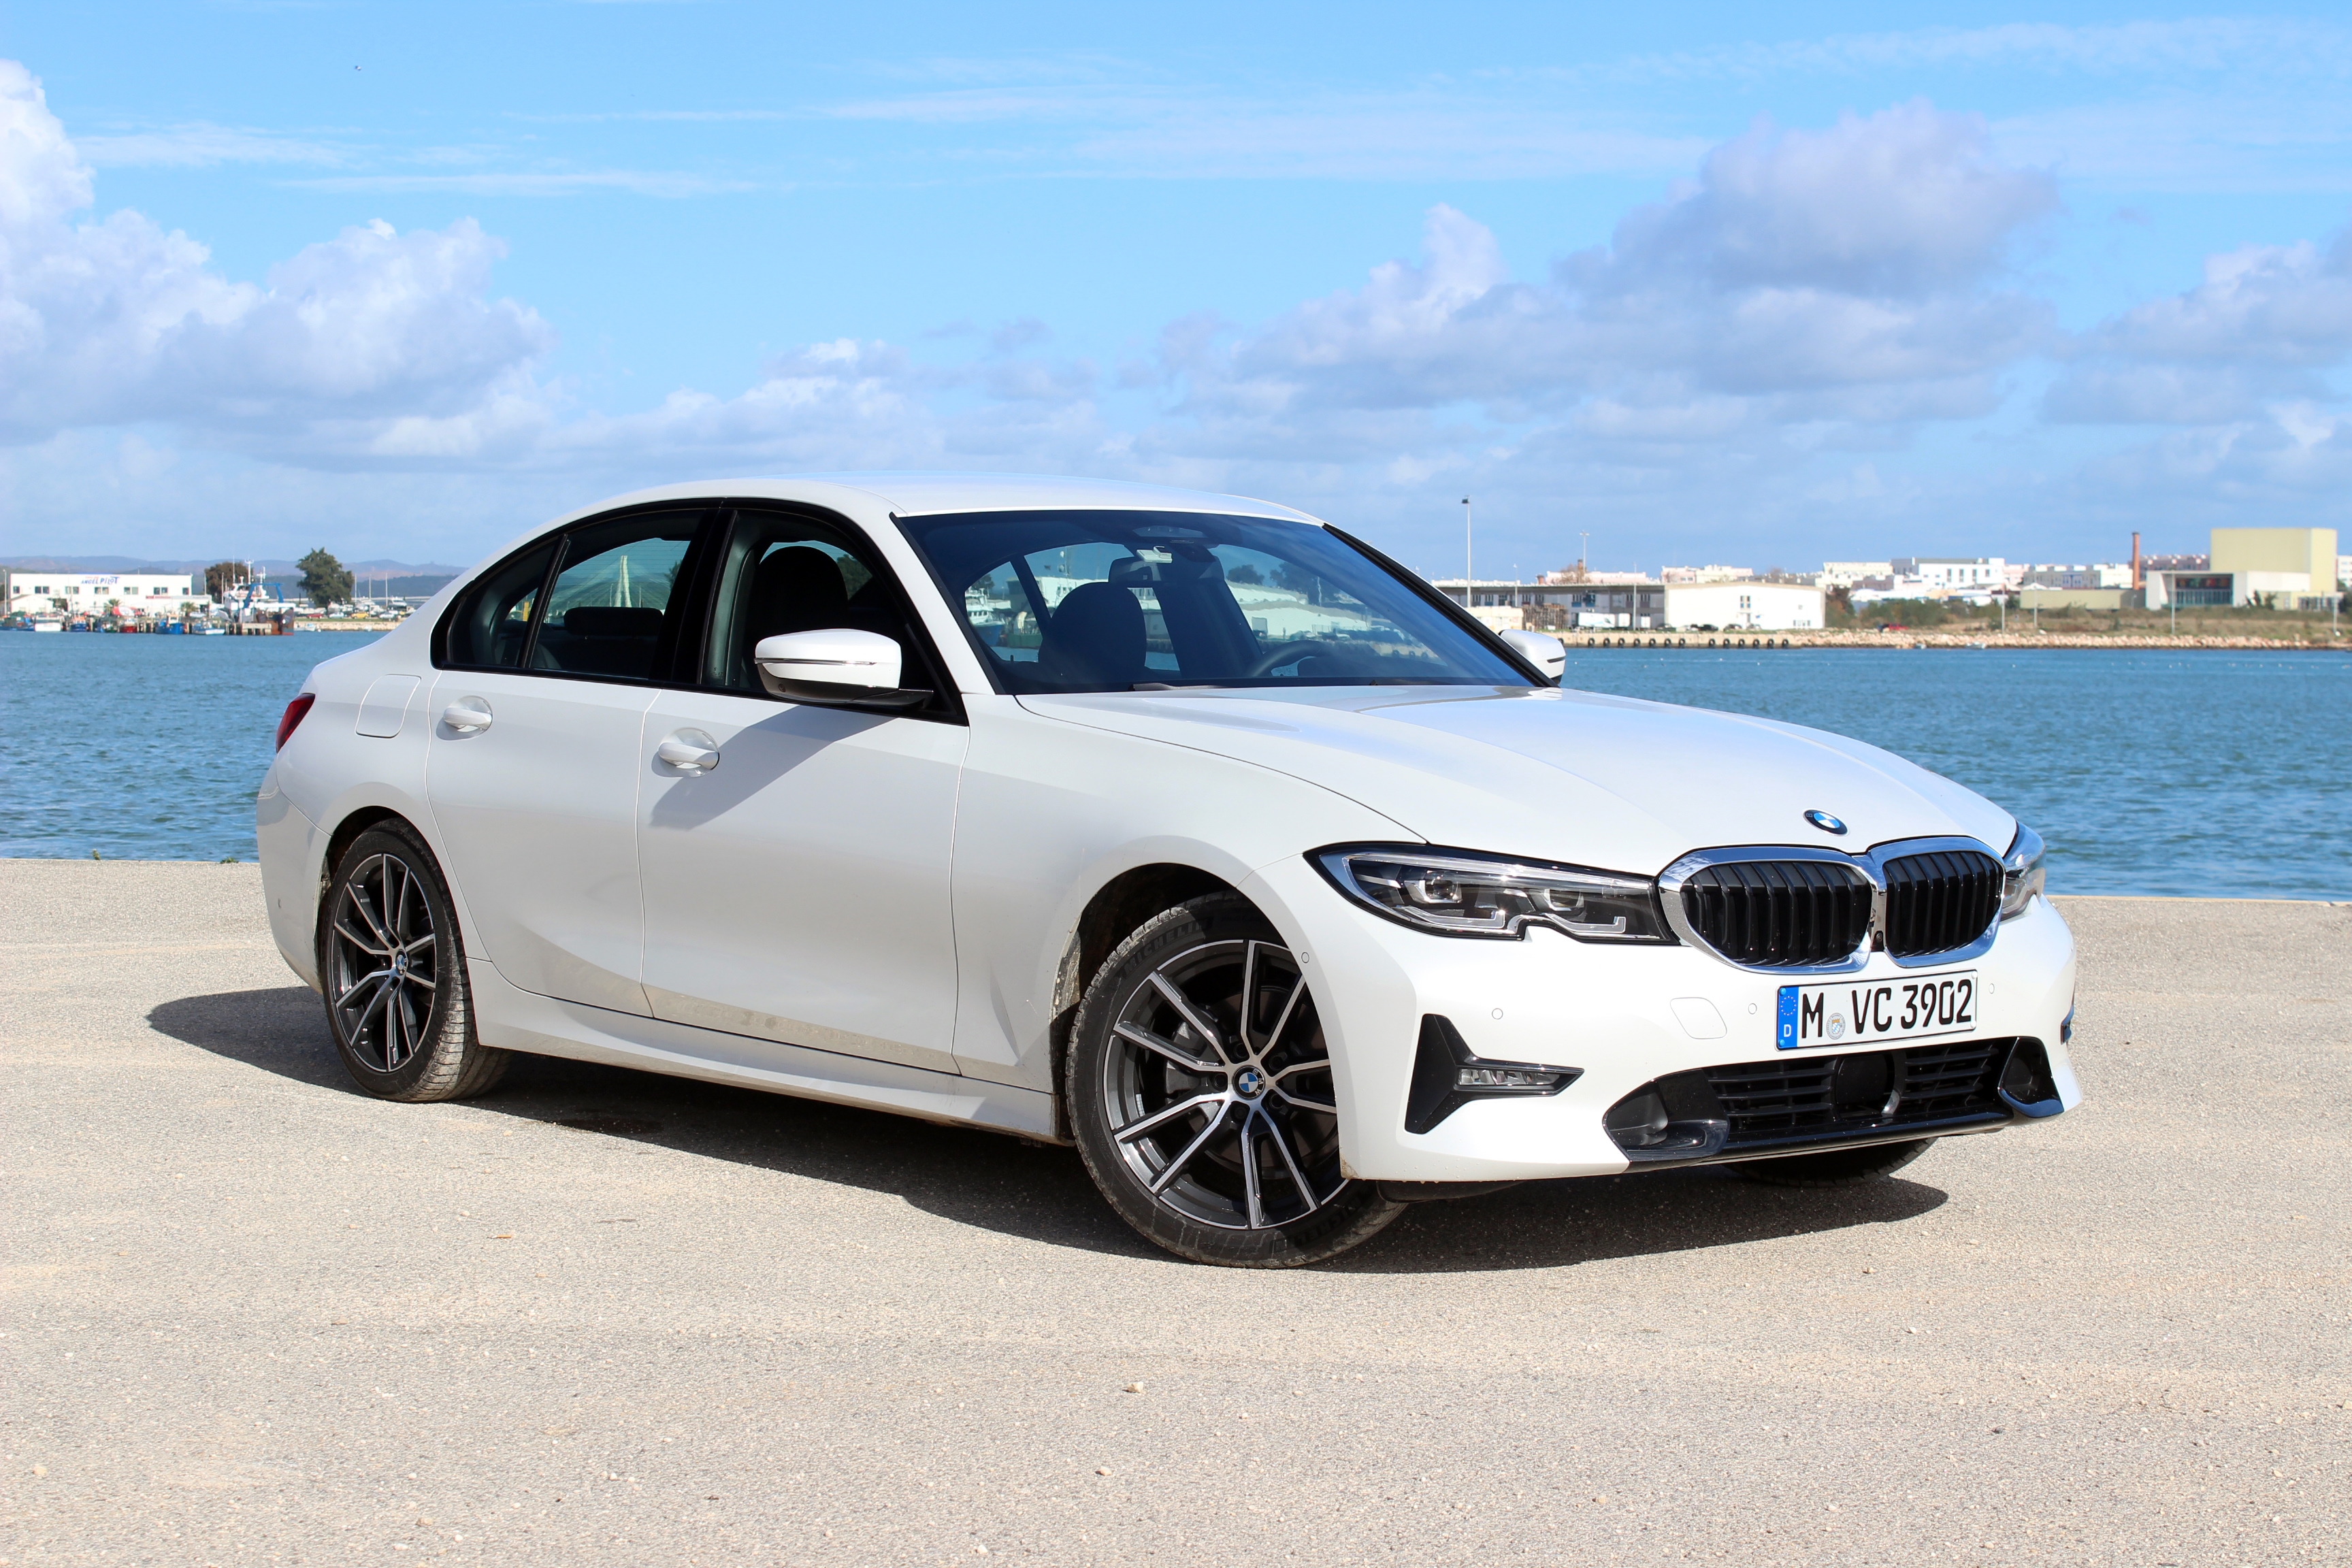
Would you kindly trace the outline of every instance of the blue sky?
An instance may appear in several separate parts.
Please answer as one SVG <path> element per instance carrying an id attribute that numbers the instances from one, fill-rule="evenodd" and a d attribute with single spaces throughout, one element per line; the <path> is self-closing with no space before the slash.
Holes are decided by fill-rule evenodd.
<path id="1" fill-rule="evenodd" d="M 2352 27 L 2338 8 L 2237 15 L 2122 7 L 1684 6 L 763 6 L 721 3 L 22 5 L 1 6 L 0 553 L 289 554 L 320 542 L 350 556 L 468 561 L 543 517 L 635 485 L 703 476 L 868 467 L 986 468 L 1165 479 L 1286 500 L 1361 530 L 1427 571 L 1458 571 L 1459 498 L 1476 497 L 1482 573 L 1559 566 L 1588 529 L 1596 567 L 1989 552 L 2037 560 L 2114 558 L 2138 527 L 2152 549 L 2197 549 L 2216 523 L 2351 525 Z"/>

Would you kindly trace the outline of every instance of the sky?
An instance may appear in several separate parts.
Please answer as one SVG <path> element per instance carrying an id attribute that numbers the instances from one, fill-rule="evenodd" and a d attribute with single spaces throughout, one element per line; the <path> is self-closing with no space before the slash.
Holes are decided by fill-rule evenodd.
<path id="1" fill-rule="evenodd" d="M 1088 474 L 1263 496 L 1331 518 L 1432 575 L 1460 574 L 1468 496 L 1480 576 L 1721 563 L 1761 568 L 1920 553 L 2076 563 L 2201 548 L 2211 526 L 2352 526 L 2352 19 L 2340 5 L 2238 14 L 2113 5 L 958 5 L 236 0 L 182 5 L 0 0 L 0 555 L 291 556 L 321 543 L 347 557 L 468 563 L 552 516 L 642 485 L 755 474 L 903 468 Z"/>

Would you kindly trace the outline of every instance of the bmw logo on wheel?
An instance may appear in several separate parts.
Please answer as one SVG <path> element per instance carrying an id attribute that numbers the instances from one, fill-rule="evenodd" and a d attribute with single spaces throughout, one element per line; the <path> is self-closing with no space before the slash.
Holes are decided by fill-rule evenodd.
<path id="1" fill-rule="evenodd" d="M 1839 818 L 1828 813 L 1817 809 L 1806 811 L 1803 815 L 1806 820 L 1814 826 L 1831 834 L 1842 836 L 1847 832 L 1846 825 Z"/>

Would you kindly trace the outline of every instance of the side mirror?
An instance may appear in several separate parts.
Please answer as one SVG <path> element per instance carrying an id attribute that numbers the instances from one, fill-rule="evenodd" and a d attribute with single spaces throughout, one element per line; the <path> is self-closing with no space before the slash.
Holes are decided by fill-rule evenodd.
<path id="1" fill-rule="evenodd" d="M 800 704 L 900 709 L 918 707 L 931 698 L 929 689 L 899 688 L 902 651 L 897 640 L 875 632 L 845 628 L 791 633 L 761 639 L 752 654 L 762 686 L 771 694 Z"/>
<path id="2" fill-rule="evenodd" d="M 1506 629 L 1498 634 L 1502 640 L 1522 658 L 1540 670 L 1550 683 L 1557 685 L 1565 670 L 1566 652 L 1563 643 L 1558 638 L 1543 633 L 1520 629 Z"/>

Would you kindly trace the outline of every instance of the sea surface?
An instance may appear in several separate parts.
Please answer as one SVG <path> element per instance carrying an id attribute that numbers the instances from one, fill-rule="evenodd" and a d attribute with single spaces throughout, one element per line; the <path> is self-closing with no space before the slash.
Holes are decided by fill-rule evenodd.
<path id="1" fill-rule="evenodd" d="M 2142 650 L 1654 650 L 1571 649 L 1568 686 L 1770 717 L 1845 733 L 1889 749 L 1979 791 L 2037 828 L 2048 842 L 2054 892 L 2352 900 L 2352 658 L 2335 654 Z M 220 860 L 254 858 L 253 794 L 269 760 L 277 719 L 314 663 L 364 645 L 366 634 L 311 633 L 254 638 L 0 633 L 0 856 Z"/>

